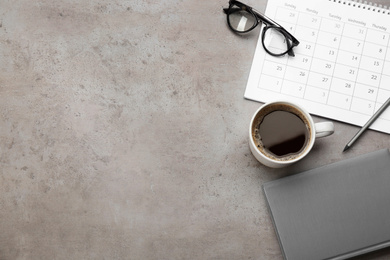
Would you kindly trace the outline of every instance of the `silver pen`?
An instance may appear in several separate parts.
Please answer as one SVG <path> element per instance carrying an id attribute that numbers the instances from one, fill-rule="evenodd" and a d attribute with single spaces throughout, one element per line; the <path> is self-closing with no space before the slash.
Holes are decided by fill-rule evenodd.
<path id="1" fill-rule="evenodd" d="M 378 110 L 367 122 L 355 135 L 347 144 L 344 149 L 343 152 L 349 149 L 353 144 L 361 135 L 380 115 L 387 107 L 390 103 L 390 96 L 387 100 Z"/>

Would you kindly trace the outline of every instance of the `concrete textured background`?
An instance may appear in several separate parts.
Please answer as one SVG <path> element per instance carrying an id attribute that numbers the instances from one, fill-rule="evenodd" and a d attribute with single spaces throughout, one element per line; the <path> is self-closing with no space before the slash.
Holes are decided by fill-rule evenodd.
<path id="1" fill-rule="evenodd" d="M 286 169 L 269 169 L 258 163 L 250 153 L 247 133 L 250 117 L 261 104 L 243 99 L 245 88 L 259 31 L 240 37 L 229 31 L 222 9 L 229 1 L 191 1 L 187 0 L 147 1 L 134 0 L 130 1 L 107 0 L 91 1 L 70 0 L 56 1 L 0 0 L 0 259 L 263 259 L 283 259 L 261 189 L 264 182 L 372 151 L 390 147 L 390 139 L 388 135 L 369 130 L 347 154 L 340 152 L 358 128 L 335 121 L 336 133 L 332 136 L 318 141 L 311 153 L 306 159 Z M 382 250 L 355 259 L 390 259 L 390 250 Z M 246 1 L 260 11 L 265 11 L 266 1 Z M 325 120 L 314 116 L 315 122 Z M 384 4 L 388 1 L 375 1 Z"/>

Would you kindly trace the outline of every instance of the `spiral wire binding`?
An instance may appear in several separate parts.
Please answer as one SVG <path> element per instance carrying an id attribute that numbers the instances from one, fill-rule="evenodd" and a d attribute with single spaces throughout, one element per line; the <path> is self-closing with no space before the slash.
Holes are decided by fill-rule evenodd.
<path id="1" fill-rule="evenodd" d="M 330 0 L 328 1 L 346 5 L 364 9 L 375 12 L 390 15 L 390 11 L 388 6 L 379 5 L 375 3 L 359 0 Z"/>

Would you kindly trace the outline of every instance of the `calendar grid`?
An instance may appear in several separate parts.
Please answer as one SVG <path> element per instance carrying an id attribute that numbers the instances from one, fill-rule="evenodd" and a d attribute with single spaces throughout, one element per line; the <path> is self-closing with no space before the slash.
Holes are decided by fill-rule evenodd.
<path id="1" fill-rule="evenodd" d="M 304 97 L 306 93 L 307 88 L 306 86 L 303 90 L 303 97 Z M 308 76 L 305 81 L 305 86 L 309 85 L 308 84 Z M 298 21 L 301 14 L 302 13 L 298 12 L 297 21 Z M 311 61 L 309 65 L 308 71 L 310 71 L 311 65 Z M 295 31 L 296 29 L 297 24 L 295 22 Z M 315 45 L 316 47 L 316 44 Z"/>
<path id="2" fill-rule="evenodd" d="M 367 33 L 366 31 L 363 43 L 363 46 L 360 54 L 362 58 L 363 54 L 364 46 L 366 45 L 366 41 Z M 352 97 L 354 97 L 355 96 L 356 86 L 358 82 L 356 77 L 355 82 L 355 87 L 352 92 Z M 357 68 L 357 72 L 358 74 L 361 69 L 360 68 L 360 67 L 362 59 L 360 59 L 357 67 L 358 69 Z M 350 105 L 350 111 L 352 106 L 352 101 Z"/>
<path id="3" fill-rule="evenodd" d="M 332 83 L 334 79 L 334 71 L 333 69 L 332 74 L 330 82 L 330 86 L 332 86 Z M 327 97 L 326 104 L 330 103 L 329 102 L 329 95 L 330 97 L 329 93 Z M 335 58 L 336 62 L 338 58 L 338 54 L 340 53 L 336 52 L 336 56 Z M 342 31 L 340 35 L 342 35 L 342 34 L 344 30 L 344 26 L 343 25 Z M 340 42 L 337 47 L 338 50 L 340 46 Z M 322 19 L 321 20 L 322 22 Z"/>
<path id="4" fill-rule="evenodd" d="M 381 74 L 383 75 L 385 74 L 384 71 L 384 66 L 386 62 L 386 58 L 388 54 L 389 48 L 385 48 L 385 52 L 384 56 L 385 58 L 383 60 L 383 65 L 381 70 Z M 381 86 L 382 81 L 382 77 L 380 77 L 379 82 L 379 86 Z M 376 100 L 378 99 L 379 95 L 379 90 L 377 93 Z M 389 43 L 389 39 L 388 38 L 387 44 Z M 379 105 L 378 108 L 380 107 Z"/>
<path id="5" fill-rule="evenodd" d="M 366 41 L 366 37 L 363 40 L 363 45 L 362 50 L 358 53 L 350 52 L 346 50 L 342 50 L 345 52 L 348 52 L 352 54 L 356 54 L 360 56 L 363 56 L 363 51 L 364 45 Z M 338 54 L 340 50 L 340 43 L 335 47 L 337 47 L 336 51 L 337 49 L 335 60 L 339 59 L 338 58 Z M 334 75 L 334 69 L 332 73 L 330 76 L 331 76 L 331 80 L 330 85 L 332 84 L 333 80 L 338 78 L 338 77 Z M 318 42 L 318 37 L 314 43 L 314 53 L 318 45 L 322 45 L 322 44 Z M 341 31 L 341 34 L 337 35 L 345 38 L 349 38 L 353 39 L 352 37 L 344 36 L 341 35 L 343 35 L 343 31 Z M 356 68 L 359 71 L 363 70 L 360 68 L 361 58 Z M 329 61 L 330 60 L 324 59 L 319 58 L 321 57 L 315 57 L 316 59 L 320 59 L 325 61 Z M 339 62 L 338 64 L 347 66 L 348 65 L 342 62 Z M 345 110 L 351 110 L 352 102 L 350 105 L 349 103 L 349 108 Z M 351 96 L 354 97 L 355 89 L 357 88 L 354 88 L 354 89 Z M 354 84 L 358 83 L 358 81 L 354 79 Z M 311 68 L 311 64 L 308 71 L 310 74 Z M 309 85 L 308 82 L 308 78 L 305 85 Z M 374 71 L 371 71 L 366 69 L 366 70 L 374 73 Z M 328 100 L 324 103 L 328 104 Z M 341 27 L 344 29 L 345 25 Z M 336 90 L 334 90 L 334 92 L 339 92 Z M 321 17 L 321 23 L 323 19 Z M 265 60 L 269 61 L 269 58 Z M 290 67 L 294 67 L 292 64 Z M 367 33 L 364 35 L 367 36 Z M 296 67 L 294 68 L 298 68 L 300 67 Z M 284 80 L 284 76 L 283 74 L 283 78 Z M 300 13 L 297 14 L 300 15 Z M 382 70 L 383 72 L 383 67 Z M 314 87 L 316 86 L 311 86 Z"/>
<path id="6" fill-rule="evenodd" d="M 310 71 L 311 70 L 312 62 L 310 62 L 308 67 L 308 71 Z M 307 87 L 306 86 L 304 89 L 303 97 L 305 96 L 307 91 Z M 305 85 L 307 86 L 308 84 L 308 76 L 305 81 Z M 295 23 L 295 31 L 297 27 L 297 23 Z M 300 13 L 298 13 L 298 17 L 297 22 L 299 19 Z M 307 57 L 302 59 L 308 59 L 309 61 L 310 56 L 309 58 Z M 315 40 L 317 41 L 317 36 Z M 316 43 L 313 44 L 315 44 L 314 46 L 316 46 Z M 315 51 L 315 47 L 314 48 Z"/>
<path id="7" fill-rule="evenodd" d="M 279 58 L 266 54 L 259 44 L 256 53 L 247 87 L 245 97 L 251 99 L 264 102 L 274 99 L 286 98 L 307 104 L 309 112 L 354 124 L 360 125 L 376 111 L 385 101 L 390 94 L 390 60 L 389 41 L 390 35 L 385 25 L 390 24 L 390 17 L 379 23 L 375 16 L 367 14 L 367 9 L 358 9 L 325 0 L 315 0 L 308 2 L 301 0 L 277 0 L 269 2 L 274 5 L 267 9 L 266 15 L 279 22 L 284 28 L 292 33 L 301 43 L 294 49 L 295 57 L 286 56 Z M 390 112 L 386 112 L 377 120 L 381 122 L 373 126 L 373 129 L 390 133 Z M 297 4 L 293 9 L 291 3 Z M 326 7 L 324 12 L 321 7 Z M 308 3 L 313 6 L 307 7 Z"/>

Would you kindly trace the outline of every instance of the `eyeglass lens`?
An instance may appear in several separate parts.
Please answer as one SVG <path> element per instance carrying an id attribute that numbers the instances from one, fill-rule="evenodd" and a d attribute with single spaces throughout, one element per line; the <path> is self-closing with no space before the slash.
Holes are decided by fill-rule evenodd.
<path id="1" fill-rule="evenodd" d="M 279 28 L 275 28 L 271 27 L 272 28 L 263 28 L 264 32 L 263 41 L 263 45 L 265 49 L 272 53 L 276 55 L 280 55 L 285 54 L 290 48 L 291 50 L 291 42 Z"/>
<path id="2" fill-rule="evenodd" d="M 245 32 L 249 30 L 255 26 L 257 21 L 256 17 L 251 13 L 247 11 L 243 10 L 239 7 L 235 5 L 234 5 L 230 8 L 228 17 L 231 28 L 239 32 Z"/>

